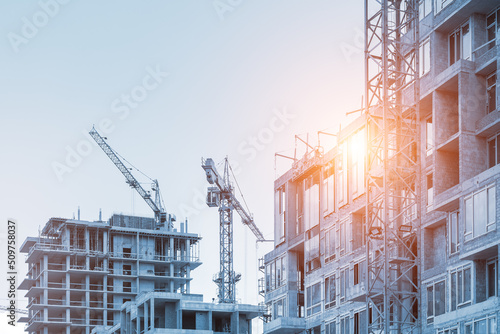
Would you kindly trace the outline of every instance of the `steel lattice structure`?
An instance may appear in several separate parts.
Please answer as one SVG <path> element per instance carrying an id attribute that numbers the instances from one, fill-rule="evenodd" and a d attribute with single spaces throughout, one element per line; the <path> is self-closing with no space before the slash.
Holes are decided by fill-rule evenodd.
<path id="1" fill-rule="evenodd" d="M 164 226 L 167 219 L 167 214 L 163 205 L 158 182 L 157 180 L 150 179 L 152 183 L 152 189 L 155 193 L 155 200 L 152 199 L 150 192 L 145 190 L 137 179 L 133 175 L 130 170 L 121 160 L 116 152 L 110 147 L 102 136 L 98 133 L 94 127 L 93 127 L 89 134 L 95 140 L 98 145 L 126 178 L 126 182 L 129 186 L 137 191 L 154 212 L 155 218 L 156 230 Z M 168 219 L 168 228 L 173 229 L 173 223 L 170 217 Z"/>
<path id="2" fill-rule="evenodd" d="M 236 284 L 241 278 L 241 274 L 235 273 L 233 266 L 233 209 L 240 215 L 243 224 L 249 227 L 256 237 L 258 242 L 266 241 L 262 233 L 258 228 L 253 219 L 252 215 L 247 212 L 235 196 L 233 187 L 230 181 L 230 165 L 227 156 L 224 162 L 224 172 L 222 177 L 218 172 L 212 159 L 202 160 L 202 167 L 205 171 L 208 182 L 214 186 L 208 188 L 207 195 L 207 205 L 210 207 L 219 207 L 220 263 L 220 271 L 214 276 L 214 281 L 217 285 L 217 294 L 219 303 L 236 303 Z"/>
<path id="3" fill-rule="evenodd" d="M 419 306 L 420 301 L 419 264 L 420 217 L 419 146 L 418 104 L 419 98 L 419 53 L 418 0 L 365 0 L 365 13 L 366 129 L 367 137 L 366 181 L 367 201 L 366 209 L 367 257 L 367 273 L 366 277 L 367 305 L 366 314 L 369 333 L 417 333 L 420 328 Z"/>
<path id="4" fill-rule="evenodd" d="M 227 169 L 228 167 L 226 161 L 223 184 L 225 185 L 225 191 L 221 191 L 220 195 L 219 214 L 219 226 L 220 230 L 219 234 L 220 238 L 220 270 L 215 279 L 214 280 L 218 287 L 218 299 L 220 303 L 235 303 L 236 297 L 236 284 L 240 279 L 241 275 L 234 273 L 233 262 L 233 205 L 231 200 L 232 196 L 232 188 L 228 179 L 229 173 Z"/>

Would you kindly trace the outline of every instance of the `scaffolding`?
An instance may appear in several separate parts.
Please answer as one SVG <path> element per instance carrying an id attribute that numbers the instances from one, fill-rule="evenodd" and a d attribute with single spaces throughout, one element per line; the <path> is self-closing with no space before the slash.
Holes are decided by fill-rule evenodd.
<path id="1" fill-rule="evenodd" d="M 419 55 L 418 0 L 365 0 L 365 68 L 366 82 L 365 101 L 367 142 L 366 179 L 367 203 L 366 207 L 367 259 L 367 298 L 366 321 L 368 325 L 368 333 L 417 333 L 420 328 L 419 306 L 420 302 L 419 261 L 420 218 L 418 214 L 420 202 L 419 147 L 418 107 L 419 97 Z"/>

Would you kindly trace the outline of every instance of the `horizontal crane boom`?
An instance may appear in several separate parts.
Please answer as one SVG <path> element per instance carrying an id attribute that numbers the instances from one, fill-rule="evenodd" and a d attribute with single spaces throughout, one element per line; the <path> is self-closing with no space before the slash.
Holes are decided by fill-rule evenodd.
<path id="1" fill-rule="evenodd" d="M 241 218 L 244 225 L 247 225 L 254 234 L 259 242 L 265 241 L 264 236 L 255 223 L 252 216 L 248 213 L 245 210 L 241 204 L 235 196 L 233 189 L 229 183 L 229 181 L 221 177 L 216 168 L 214 162 L 211 158 L 207 158 L 209 159 L 204 160 L 202 166 L 206 173 L 207 181 L 211 184 L 215 184 L 220 192 L 227 193 L 234 208 L 238 213 Z"/>
<path id="2" fill-rule="evenodd" d="M 89 133 L 99 146 L 106 154 L 125 177 L 126 179 L 126 183 L 136 190 L 154 212 L 157 227 L 162 226 L 166 220 L 166 212 L 161 206 L 159 198 L 159 186 L 157 180 L 153 180 L 154 185 L 153 189 L 156 193 L 156 203 L 151 197 L 150 192 L 146 191 L 132 174 L 129 169 L 124 164 L 113 149 L 109 146 L 103 137 L 98 133 L 94 127 Z"/>

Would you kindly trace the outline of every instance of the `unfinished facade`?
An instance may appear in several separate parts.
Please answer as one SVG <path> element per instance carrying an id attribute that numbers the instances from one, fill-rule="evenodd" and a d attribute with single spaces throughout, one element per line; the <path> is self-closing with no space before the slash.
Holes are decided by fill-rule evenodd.
<path id="1" fill-rule="evenodd" d="M 165 292 L 147 292 L 138 296 L 135 302 L 128 302 L 121 307 L 120 322 L 108 330 L 97 326 L 92 333 L 101 334 L 157 333 L 176 333 L 180 334 L 187 333 L 219 333 L 252 334 L 251 321 L 260 314 L 259 307 L 253 305 L 229 303 L 203 303 L 203 295 L 169 293 Z"/>
<path id="2" fill-rule="evenodd" d="M 184 223 L 180 223 L 180 230 L 163 228 L 159 230 L 154 228 L 154 219 L 120 215 L 114 215 L 107 221 L 96 221 L 92 222 L 71 219 L 51 218 L 41 232 L 40 237 L 28 237 L 19 251 L 27 254 L 26 261 L 29 267 L 27 276 L 18 287 L 27 291 L 29 315 L 26 319 L 26 331 L 35 334 L 76 333 L 90 333 L 95 326 L 113 327 L 121 322 L 121 307 L 125 302 L 133 301 L 140 293 L 153 291 L 183 294 L 190 294 L 191 271 L 200 265 L 198 244 L 201 238 L 196 234 L 188 233 Z"/>
<path id="3" fill-rule="evenodd" d="M 413 225 L 419 224 L 419 243 L 410 247 L 417 247 L 419 258 L 418 270 L 409 275 L 417 285 L 420 304 L 407 310 L 418 319 L 417 332 L 445 334 L 468 333 L 497 333 L 497 316 L 500 308 L 498 266 L 500 236 L 498 230 L 500 196 L 496 182 L 500 175 L 500 118 L 497 81 L 500 55 L 500 1 L 422 0 L 420 6 L 419 87 L 420 91 L 418 156 L 420 197 L 410 216 L 414 217 Z M 367 274 L 366 249 L 368 234 L 366 224 L 366 113 L 338 133 L 338 145 L 325 155 L 319 150 L 311 151 L 293 164 L 292 168 L 275 181 L 275 249 L 265 256 L 261 268 L 266 274 L 258 286 L 270 310 L 269 320 L 264 327 L 264 333 L 366 333 L 376 317 L 367 308 Z M 398 333 L 391 323 L 388 332 Z"/>

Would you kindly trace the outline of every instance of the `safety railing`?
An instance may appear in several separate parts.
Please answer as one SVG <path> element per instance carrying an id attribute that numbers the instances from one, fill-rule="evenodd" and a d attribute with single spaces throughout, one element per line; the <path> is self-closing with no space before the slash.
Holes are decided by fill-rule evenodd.
<path id="1" fill-rule="evenodd" d="M 168 255 L 146 254 L 127 253 L 119 252 L 110 252 L 109 254 L 111 257 L 123 259 L 131 259 L 148 260 L 153 261 L 172 262 L 176 261 L 185 262 L 200 262 L 199 256 L 195 255 L 178 255 L 172 256 Z"/>
<path id="2" fill-rule="evenodd" d="M 115 268 L 117 269 L 108 269 L 109 274 L 112 275 L 117 275 L 132 276 L 136 276 L 137 274 L 137 270 L 133 269 L 135 270 L 129 269 L 131 270 L 125 269 L 121 269 Z"/>

